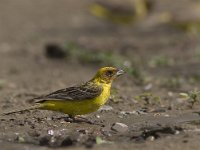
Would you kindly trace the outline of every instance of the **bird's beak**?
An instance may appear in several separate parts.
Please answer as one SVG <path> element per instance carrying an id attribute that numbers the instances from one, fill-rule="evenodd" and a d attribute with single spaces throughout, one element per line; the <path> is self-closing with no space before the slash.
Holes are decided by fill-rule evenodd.
<path id="1" fill-rule="evenodd" d="M 119 69 L 116 74 L 118 76 L 119 76 L 125 73 L 125 71 L 124 71 L 120 69 Z"/>

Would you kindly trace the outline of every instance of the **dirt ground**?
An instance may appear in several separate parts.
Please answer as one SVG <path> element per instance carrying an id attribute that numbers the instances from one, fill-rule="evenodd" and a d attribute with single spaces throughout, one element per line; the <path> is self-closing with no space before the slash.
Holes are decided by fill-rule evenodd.
<path id="1" fill-rule="evenodd" d="M 193 90 L 200 90 L 200 39 L 198 35 L 188 34 L 181 30 L 165 25 L 159 25 L 148 27 L 116 25 L 99 19 L 89 14 L 88 9 L 91 0 L 80 1 L 74 0 L 41 0 L 20 0 L 16 1 L 10 0 L 0 0 L 0 104 L 1 112 L 22 108 L 28 105 L 27 100 L 39 95 L 44 94 L 79 83 L 89 80 L 95 73 L 98 68 L 107 64 L 94 64 L 82 63 L 75 57 L 68 56 L 66 59 L 58 59 L 56 60 L 47 58 L 45 54 L 45 46 L 50 43 L 56 43 L 64 47 L 70 43 L 75 43 L 80 46 L 82 50 L 89 49 L 91 54 L 112 52 L 132 62 L 139 71 L 139 75 L 126 74 L 117 79 L 113 86 L 114 91 L 110 99 L 104 108 L 97 112 L 87 115 L 89 119 L 95 122 L 95 124 L 89 124 L 84 122 L 78 123 L 70 123 L 63 120 L 64 114 L 43 110 L 37 110 L 4 116 L 0 116 L 0 145 L 2 150 L 31 150 L 36 149 L 40 150 L 57 149 L 86 149 L 90 148 L 97 149 L 145 149 L 154 150 L 161 149 L 165 150 L 174 149 L 178 150 L 187 149 L 199 149 L 200 145 L 200 117 L 198 112 L 200 105 L 197 101 L 192 109 L 188 100 L 183 100 L 178 93 L 187 93 Z M 127 131 L 113 130 L 113 124 L 118 123 L 122 123 L 128 126 Z"/>

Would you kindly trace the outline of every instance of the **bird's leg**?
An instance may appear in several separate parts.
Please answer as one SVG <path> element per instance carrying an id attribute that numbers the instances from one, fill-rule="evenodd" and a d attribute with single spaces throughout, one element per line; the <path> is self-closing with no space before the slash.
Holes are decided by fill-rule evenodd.
<path id="1" fill-rule="evenodd" d="M 83 122 L 91 124 L 97 124 L 95 122 L 85 117 L 81 116 L 79 116 L 79 115 L 75 117 L 75 121 L 78 122 Z"/>
<path id="2" fill-rule="evenodd" d="M 103 127 L 105 126 L 101 123 L 99 123 L 95 121 L 93 121 L 85 117 L 78 115 L 75 117 L 74 116 L 75 122 L 83 122 L 94 125 L 99 125 Z"/>
<path id="3" fill-rule="evenodd" d="M 75 120 L 80 122 L 84 122 L 92 124 L 94 124 L 94 122 L 85 117 L 78 115 L 76 117 L 75 115 Z"/>
<path id="4" fill-rule="evenodd" d="M 68 122 L 78 122 L 76 123 L 85 122 L 90 124 L 94 124 L 94 122 L 82 116 L 77 115 L 75 116 L 69 115 L 69 117 L 65 117 L 64 120 Z"/>

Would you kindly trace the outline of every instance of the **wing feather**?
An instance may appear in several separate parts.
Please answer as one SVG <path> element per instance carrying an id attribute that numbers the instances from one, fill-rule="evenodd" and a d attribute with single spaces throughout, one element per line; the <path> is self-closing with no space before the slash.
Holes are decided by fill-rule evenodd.
<path id="1" fill-rule="evenodd" d="M 101 94 L 103 89 L 102 86 L 98 86 L 93 83 L 88 83 L 78 86 L 71 87 L 59 90 L 44 96 L 38 97 L 34 99 L 37 100 L 36 103 L 41 103 L 47 100 L 77 100 L 92 99 L 100 95 Z"/>

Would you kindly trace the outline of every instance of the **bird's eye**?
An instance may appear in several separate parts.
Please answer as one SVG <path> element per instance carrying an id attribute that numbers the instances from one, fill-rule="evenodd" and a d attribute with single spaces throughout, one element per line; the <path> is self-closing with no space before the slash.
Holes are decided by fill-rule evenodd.
<path id="1" fill-rule="evenodd" d="M 111 76 L 113 75 L 113 71 L 109 70 L 107 71 L 106 72 L 106 76 L 112 77 Z"/>

